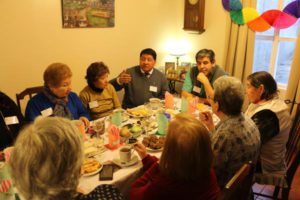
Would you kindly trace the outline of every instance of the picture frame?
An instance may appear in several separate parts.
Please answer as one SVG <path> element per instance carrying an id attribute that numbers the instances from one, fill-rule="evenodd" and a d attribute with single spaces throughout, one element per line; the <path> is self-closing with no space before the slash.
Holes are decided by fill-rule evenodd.
<path id="1" fill-rule="evenodd" d="M 167 77 L 168 77 L 168 76 L 171 72 L 175 70 L 175 62 L 165 62 L 165 73 Z"/>
<path id="2" fill-rule="evenodd" d="M 177 66 L 176 73 L 177 71 L 178 79 L 183 80 L 185 80 L 186 75 L 188 71 L 190 71 L 191 66 L 189 65 L 185 66 Z"/>
<path id="3" fill-rule="evenodd" d="M 96 0 L 98 1 L 92 0 L 61 0 L 62 18 L 62 27 L 65 28 L 106 28 L 115 26 L 115 0 Z"/>

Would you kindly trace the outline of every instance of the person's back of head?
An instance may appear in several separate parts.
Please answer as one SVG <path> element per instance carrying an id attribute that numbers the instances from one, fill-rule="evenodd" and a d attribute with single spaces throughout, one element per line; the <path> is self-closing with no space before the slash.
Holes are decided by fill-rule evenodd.
<path id="1" fill-rule="evenodd" d="M 12 177 L 19 192 L 26 200 L 33 200 L 42 199 L 49 200 L 72 199 L 77 187 L 80 175 L 80 170 L 83 158 L 82 141 L 81 135 L 75 125 L 68 119 L 56 117 L 49 117 L 47 118 L 38 118 L 31 124 L 22 131 L 16 141 L 14 149 L 11 156 L 10 163 L 12 171 Z"/>
<path id="2" fill-rule="evenodd" d="M 234 77 L 227 76 L 224 76 L 220 77 L 215 81 L 213 85 L 214 89 L 214 101 L 219 103 L 219 110 L 223 112 L 226 115 L 230 115 L 232 116 L 239 115 L 241 112 L 244 101 L 244 97 L 245 93 L 244 88 L 240 80 Z"/>
<path id="3" fill-rule="evenodd" d="M 182 113 L 177 115 L 174 120 L 170 122 L 168 129 L 168 133 L 166 139 L 163 152 L 159 163 L 162 173 L 170 178 L 181 181 L 198 181 L 209 176 L 209 172 L 212 164 L 213 156 L 210 139 L 209 133 L 205 126 L 201 122 L 190 115 Z"/>

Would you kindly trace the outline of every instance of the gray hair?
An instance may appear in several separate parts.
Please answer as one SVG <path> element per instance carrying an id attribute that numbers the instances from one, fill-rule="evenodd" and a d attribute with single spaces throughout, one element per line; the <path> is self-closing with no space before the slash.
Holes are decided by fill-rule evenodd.
<path id="1" fill-rule="evenodd" d="M 244 100 L 244 96 L 245 94 L 243 86 L 240 80 L 236 78 L 228 76 L 222 76 L 215 81 L 213 85 L 214 89 L 214 101 L 219 103 L 219 108 L 224 114 L 229 115 L 237 115 L 241 113 L 242 108 Z"/>
<path id="2" fill-rule="evenodd" d="M 22 131 L 17 139 L 9 162 L 12 170 L 12 177 L 17 188 L 20 193 L 25 199 L 36 200 L 40 199 L 53 200 L 72 199 L 76 191 L 80 176 L 80 170 L 83 159 L 83 147 L 81 134 L 76 126 L 68 119 L 57 117 L 50 117 L 46 118 L 38 118 L 31 124 Z"/>

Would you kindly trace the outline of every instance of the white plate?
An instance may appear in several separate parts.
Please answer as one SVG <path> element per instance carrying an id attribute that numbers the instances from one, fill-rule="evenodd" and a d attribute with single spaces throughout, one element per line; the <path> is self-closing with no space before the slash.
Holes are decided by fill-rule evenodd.
<path id="1" fill-rule="evenodd" d="M 153 115 L 152 110 L 149 109 L 143 105 L 141 106 L 140 106 L 133 108 L 129 109 L 134 111 L 135 110 L 145 109 L 146 110 L 148 114 L 146 115 L 135 115 L 131 113 L 126 110 L 125 113 L 130 116 L 133 117 L 138 118 L 149 117 Z"/>
<path id="2" fill-rule="evenodd" d="M 98 169 L 93 172 L 83 174 L 82 176 L 86 177 L 87 176 L 91 176 L 99 173 L 103 167 L 102 163 L 101 165 Z"/>
<path id="3" fill-rule="evenodd" d="M 126 167 L 127 167 L 131 166 L 135 164 L 139 161 L 137 156 L 135 154 L 129 162 L 121 162 L 119 158 L 119 157 L 113 159 L 112 162 L 121 167 L 121 168 Z"/>

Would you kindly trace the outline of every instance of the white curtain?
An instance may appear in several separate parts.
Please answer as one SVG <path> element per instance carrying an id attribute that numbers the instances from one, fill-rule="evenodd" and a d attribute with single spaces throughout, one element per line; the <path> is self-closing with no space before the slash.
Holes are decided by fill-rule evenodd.
<path id="1" fill-rule="evenodd" d="M 292 63 L 290 73 L 287 90 L 286 93 L 286 99 L 292 102 L 290 105 L 292 116 L 294 116 L 297 108 L 298 105 L 299 107 L 300 99 L 300 78 L 299 80 L 300 74 L 300 32 L 299 30 L 295 49 Z"/>
<path id="2" fill-rule="evenodd" d="M 239 79 L 245 84 L 247 76 L 251 74 L 252 72 L 253 59 L 255 39 L 255 32 L 250 29 L 247 25 L 238 25 L 232 22 L 231 22 L 230 26 L 228 30 L 228 36 L 226 48 L 225 64 L 224 68 L 229 74 Z M 243 0 L 242 3 L 244 8 L 249 7 L 256 8 L 256 0 Z M 248 106 L 248 100 L 245 98 L 244 109 Z"/>

